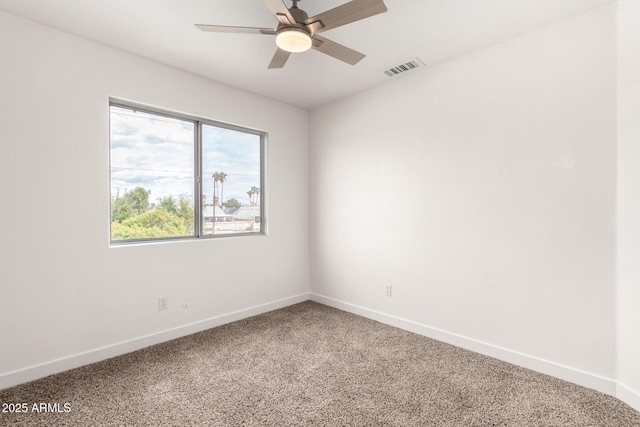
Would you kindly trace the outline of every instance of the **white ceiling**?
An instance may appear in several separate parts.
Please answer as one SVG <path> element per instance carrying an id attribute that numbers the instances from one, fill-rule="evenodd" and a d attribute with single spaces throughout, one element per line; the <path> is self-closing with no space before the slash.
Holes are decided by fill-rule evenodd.
<path id="1" fill-rule="evenodd" d="M 429 67 L 572 17 L 617 0 L 384 0 L 389 12 L 322 33 L 326 37 L 368 55 L 354 67 L 313 50 L 291 56 L 284 69 L 267 70 L 267 66 L 275 51 L 275 37 L 262 35 L 207 33 L 199 31 L 193 24 L 209 24 L 266 27 L 275 27 L 278 23 L 260 0 L 0 0 L 0 10 L 43 24 L 220 82 L 307 109 L 312 109 L 332 101 L 390 81 L 381 71 L 418 57 Z M 345 3 L 347 0 L 301 0 L 298 6 L 311 16 Z"/>

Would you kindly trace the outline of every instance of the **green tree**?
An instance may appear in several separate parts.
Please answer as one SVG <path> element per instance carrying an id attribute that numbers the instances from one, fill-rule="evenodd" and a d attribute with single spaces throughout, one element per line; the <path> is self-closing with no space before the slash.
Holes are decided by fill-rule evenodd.
<path id="1" fill-rule="evenodd" d="M 151 192 L 150 190 L 147 190 L 142 187 L 138 186 L 129 192 L 125 192 L 124 197 L 127 198 L 131 206 L 134 215 L 138 215 L 145 212 L 149 209 L 149 196 Z"/>
<path id="2" fill-rule="evenodd" d="M 141 238 L 180 236 L 186 235 L 185 230 L 185 222 L 180 216 L 170 213 L 163 209 L 158 209 L 128 218 L 120 223 L 112 221 L 111 230 L 112 239 L 117 240 Z"/>
<path id="3" fill-rule="evenodd" d="M 115 196 L 112 196 L 111 201 L 111 221 L 119 223 L 133 215 L 132 214 L 132 210 L 130 205 L 127 200 L 122 196 L 120 196 L 120 191 L 118 187 Z"/>
<path id="4" fill-rule="evenodd" d="M 112 197 L 111 204 L 111 220 L 120 223 L 129 218 L 140 214 L 149 210 L 149 200 L 150 190 L 147 190 L 142 187 L 137 187 L 130 191 L 125 191 L 121 197 L 118 189 L 115 196 Z"/>
<path id="5" fill-rule="evenodd" d="M 190 199 L 183 194 L 180 194 L 177 199 L 171 195 L 163 197 L 158 203 L 157 208 L 178 216 L 184 220 L 185 226 L 185 234 L 193 234 L 194 216 L 194 212 L 193 205 Z"/>
<path id="6" fill-rule="evenodd" d="M 223 207 L 231 209 L 237 209 L 241 207 L 241 204 L 237 199 L 233 198 L 227 201 L 228 202 L 223 203 Z"/>
<path id="7" fill-rule="evenodd" d="M 193 204 L 189 198 L 182 194 L 178 197 L 178 214 L 184 221 L 186 234 L 192 234 L 194 229 L 194 211 Z"/>
<path id="8" fill-rule="evenodd" d="M 158 209 L 163 209 L 168 212 L 175 214 L 179 214 L 179 209 L 178 205 L 176 201 L 171 194 L 162 198 L 159 202 L 157 206 Z"/>

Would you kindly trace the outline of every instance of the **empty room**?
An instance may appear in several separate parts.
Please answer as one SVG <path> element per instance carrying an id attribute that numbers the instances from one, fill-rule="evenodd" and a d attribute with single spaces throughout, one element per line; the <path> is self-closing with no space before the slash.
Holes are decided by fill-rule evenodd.
<path id="1" fill-rule="evenodd" d="M 322 425 L 385 426 L 640 426 L 640 143 L 640 1 L 634 0 L 135 0 L 0 0 L 0 425 L 39 426 L 139 425 L 150 426 Z"/>

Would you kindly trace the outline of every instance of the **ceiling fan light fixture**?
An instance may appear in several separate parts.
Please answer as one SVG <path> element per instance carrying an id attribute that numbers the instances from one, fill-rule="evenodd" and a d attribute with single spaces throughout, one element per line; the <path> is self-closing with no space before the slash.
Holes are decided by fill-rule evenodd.
<path id="1" fill-rule="evenodd" d="M 276 38 L 276 43 L 279 48 L 285 51 L 293 53 L 298 53 L 306 51 L 310 49 L 312 44 L 311 38 L 309 34 L 303 30 L 296 28 L 287 28 L 278 32 Z"/>

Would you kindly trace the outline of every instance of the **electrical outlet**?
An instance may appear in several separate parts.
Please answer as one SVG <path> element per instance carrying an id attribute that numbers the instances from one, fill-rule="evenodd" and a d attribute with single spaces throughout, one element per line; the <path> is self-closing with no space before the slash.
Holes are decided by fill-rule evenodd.
<path id="1" fill-rule="evenodd" d="M 391 297 L 392 295 L 392 285 L 390 284 L 385 284 L 384 287 L 385 296 L 387 297 Z"/>
<path id="2" fill-rule="evenodd" d="M 158 307 L 160 311 L 169 309 L 168 308 L 168 297 L 164 296 L 160 296 L 162 297 L 158 297 Z"/>

